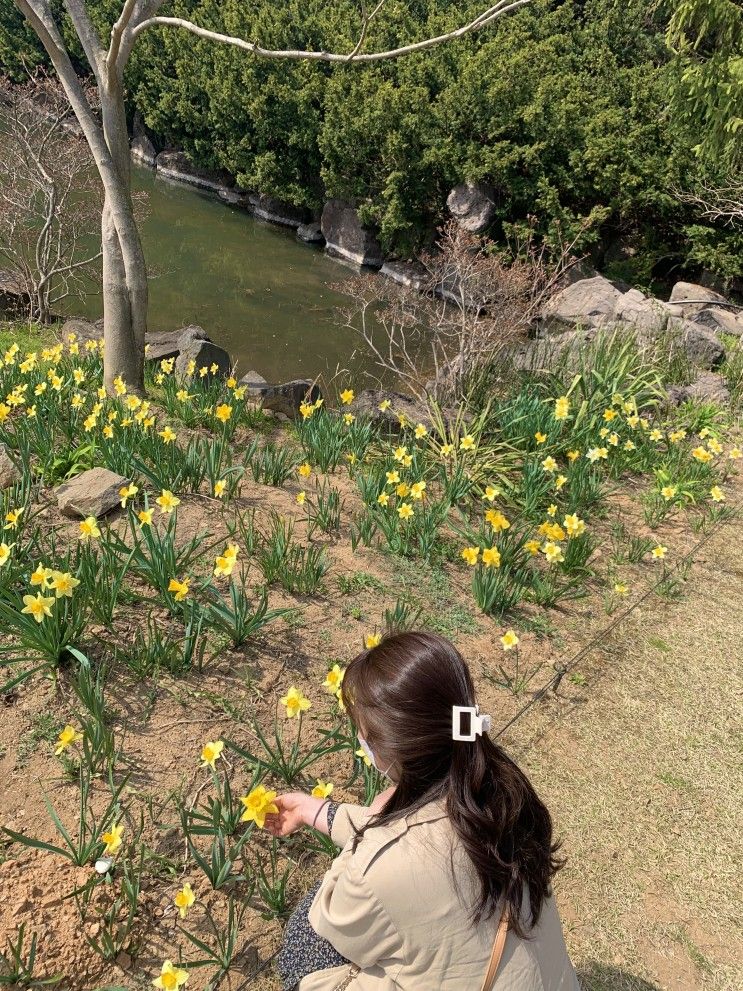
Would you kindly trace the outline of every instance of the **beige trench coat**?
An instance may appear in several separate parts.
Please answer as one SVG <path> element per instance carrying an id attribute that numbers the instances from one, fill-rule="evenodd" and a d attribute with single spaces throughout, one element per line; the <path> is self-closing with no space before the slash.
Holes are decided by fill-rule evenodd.
<path id="1" fill-rule="evenodd" d="M 368 809 L 348 804 L 339 805 L 330 836 L 342 850 L 329 869 L 309 911 L 309 920 L 315 931 L 361 969 L 347 991 L 480 991 L 490 956 L 498 922 L 495 918 L 473 928 L 467 917 L 476 896 L 476 883 L 470 861 L 455 836 L 443 806 L 433 802 L 417 812 L 388 826 L 369 828 L 353 854 L 351 821 L 359 828 L 372 815 Z M 567 951 L 553 898 L 548 899 L 530 939 L 522 940 L 509 931 L 493 991 L 580 991 Z M 298 985 L 299 991 L 332 991 L 349 972 L 348 965 L 307 974 Z M 450 867 L 452 851 L 456 884 Z"/>

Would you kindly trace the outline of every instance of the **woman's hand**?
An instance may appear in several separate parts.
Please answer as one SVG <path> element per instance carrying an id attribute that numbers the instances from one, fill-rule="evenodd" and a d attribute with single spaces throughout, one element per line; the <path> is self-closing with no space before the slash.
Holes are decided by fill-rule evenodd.
<path id="1" fill-rule="evenodd" d="M 279 812 L 266 814 L 265 827 L 273 836 L 280 837 L 289 835 L 306 825 L 311 825 L 321 801 L 309 795 L 299 792 L 293 792 L 278 796 L 274 801 L 278 808 Z"/>

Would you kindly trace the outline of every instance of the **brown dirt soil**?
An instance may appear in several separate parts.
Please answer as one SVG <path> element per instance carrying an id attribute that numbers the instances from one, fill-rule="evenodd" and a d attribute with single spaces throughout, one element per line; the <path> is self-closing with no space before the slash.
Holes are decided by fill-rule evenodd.
<path id="1" fill-rule="evenodd" d="M 707 543 L 683 583 L 684 599 L 672 605 L 652 594 L 577 669 L 509 731 L 505 741 L 537 781 L 553 809 L 569 863 L 556 885 L 571 950 L 591 991 L 734 990 L 743 978 L 739 924 L 734 913 L 734 883 L 742 852 L 733 824 L 740 793 L 740 732 L 729 713 L 740 697 L 741 547 L 738 525 L 732 522 Z M 403 596 L 422 608 L 419 623 L 453 638 L 472 665 L 482 706 L 501 726 L 569 659 L 660 578 L 658 564 L 616 564 L 611 555 L 611 526 L 619 519 L 631 534 L 647 533 L 633 487 L 617 486 L 606 518 L 591 525 L 600 540 L 588 596 L 547 610 L 529 607 L 505 625 L 478 614 L 457 548 L 440 568 L 399 560 L 372 548 L 350 549 L 349 520 L 360 499 L 344 471 L 331 478 L 347 500 L 341 534 L 325 542 L 331 564 L 323 594 L 303 598 L 272 590 L 269 604 L 294 610 L 237 650 L 216 644 L 199 670 L 177 677 L 137 678 L 121 659 L 112 669 L 106 691 L 122 753 L 117 770 L 130 774 L 125 789 L 127 839 L 140 832 L 149 849 L 140 912 L 125 951 L 105 964 L 84 939 L 101 935 L 98 914 L 110 904 L 111 892 L 98 887 L 83 924 L 71 893 L 92 874 L 53 855 L 0 841 L 0 949 L 23 922 L 38 935 L 38 977 L 62 973 L 62 991 L 92 991 L 105 984 L 149 988 L 165 957 L 193 959 L 204 956 L 183 937 L 172 896 L 190 880 L 199 899 L 184 925 L 203 938 L 205 907 L 223 922 L 226 903 L 185 855 L 173 801 L 202 802 L 211 781 L 198 763 L 204 741 L 228 737 L 252 750 L 257 745 L 252 719 L 270 730 L 278 696 L 294 683 L 312 699 L 306 742 L 333 718 L 322 680 L 334 661 L 346 662 L 360 648 L 364 634 L 383 627 L 383 612 Z M 53 753 L 53 742 L 64 723 L 76 720 L 76 699 L 64 674 L 56 684 L 37 678 L 7 697 L 0 726 L 0 825 L 58 843 L 44 800 L 44 793 L 70 827 L 76 822 L 78 791 Z M 220 989 L 277 989 L 267 963 L 280 943 L 281 924 L 263 917 L 254 897 L 241 929 L 242 951 Z M 130 644 L 149 606 L 159 628 L 181 636 L 184 627 L 151 601 L 153 593 L 133 583 L 144 599 L 119 610 L 113 631 L 94 626 L 82 648 L 96 660 Z M 280 490 L 244 481 L 236 505 L 256 511 L 256 524 L 265 530 L 270 509 L 297 519 L 296 538 L 305 540 L 295 482 Z M 221 504 L 202 496 L 185 496 L 178 513 L 180 541 L 206 530 L 209 545 L 228 537 Z M 295 904 L 328 862 L 297 844 L 288 846 L 283 863 L 291 864 L 290 903 Z M 653 536 L 669 546 L 673 565 L 701 539 L 680 517 L 663 523 Z M 503 685 L 504 675 L 515 676 L 516 654 L 503 655 L 498 638 L 510 624 L 520 633 L 519 670 L 533 676 L 517 697 Z M 38 521 L 75 540 L 78 524 L 60 517 L 50 493 L 44 493 Z M 311 775 L 335 780 L 337 797 L 359 799 L 358 786 L 343 788 L 349 766 L 316 764 Z M 243 761 L 227 755 L 234 795 L 243 794 L 250 778 Z M 606 578 L 630 585 L 628 600 L 607 601 Z M 107 802 L 105 784 L 97 782 L 92 801 L 98 813 Z M 246 586 L 258 584 L 260 573 L 244 554 Z M 739 477 L 727 483 L 730 503 L 740 501 L 743 489 Z M 204 986 L 210 970 L 195 971 L 189 987 Z M 266 850 L 265 836 L 253 844 Z"/>

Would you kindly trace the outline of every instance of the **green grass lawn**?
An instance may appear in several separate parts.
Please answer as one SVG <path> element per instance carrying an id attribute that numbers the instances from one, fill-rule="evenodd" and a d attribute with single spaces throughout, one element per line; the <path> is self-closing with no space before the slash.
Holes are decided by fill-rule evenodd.
<path id="1" fill-rule="evenodd" d="M 21 352 L 32 351 L 51 344 L 57 340 L 56 333 L 56 325 L 49 325 L 43 326 L 35 324 L 30 324 L 26 321 L 20 320 L 18 321 L 0 321 L 0 352 L 5 352 L 13 343 L 17 343 Z"/>

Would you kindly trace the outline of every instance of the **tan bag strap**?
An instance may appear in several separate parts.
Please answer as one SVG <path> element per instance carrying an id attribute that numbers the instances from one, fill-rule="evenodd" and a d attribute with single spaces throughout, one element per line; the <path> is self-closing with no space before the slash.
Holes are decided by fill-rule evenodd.
<path id="1" fill-rule="evenodd" d="M 502 956 L 508 930 L 509 917 L 507 904 L 503 909 L 496 934 L 485 978 L 482 987 L 482 991 L 491 991 Z"/>

